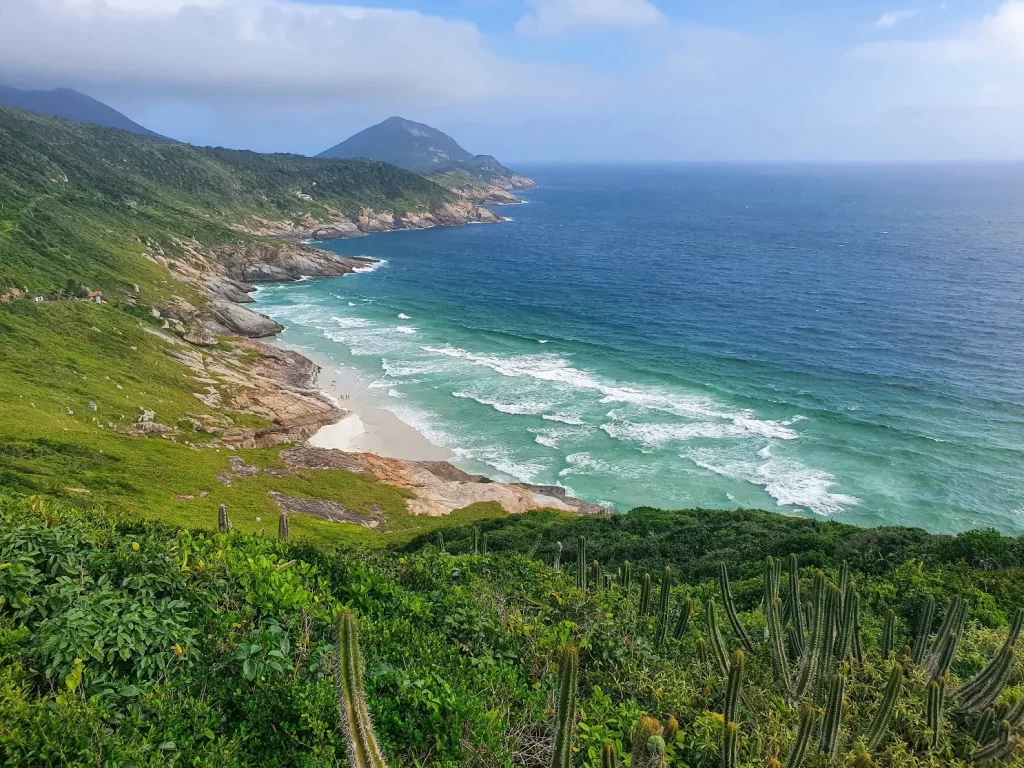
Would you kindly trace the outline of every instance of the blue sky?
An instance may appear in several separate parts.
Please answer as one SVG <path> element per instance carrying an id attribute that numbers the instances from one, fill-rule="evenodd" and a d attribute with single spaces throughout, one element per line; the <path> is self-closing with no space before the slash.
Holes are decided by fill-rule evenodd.
<path id="1" fill-rule="evenodd" d="M 0 81 L 23 87 L 71 86 L 100 98 L 153 130 L 194 143 L 314 154 L 368 125 L 395 114 L 432 124 L 450 133 L 472 151 L 492 153 L 509 162 L 752 160 L 784 161 L 1024 159 L 1024 0 L 920 2 L 913 0 L 720 0 L 700 3 L 671 0 L 387 0 L 343 4 L 332 0 L 1 0 L 0 5 Z"/>

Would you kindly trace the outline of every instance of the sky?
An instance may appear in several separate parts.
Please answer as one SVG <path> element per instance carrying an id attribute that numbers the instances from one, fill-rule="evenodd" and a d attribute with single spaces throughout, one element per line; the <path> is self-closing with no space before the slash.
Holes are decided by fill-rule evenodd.
<path id="1" fill-rule="evenodd" d="M 472 152 L 493 154 L 507 162 L 821 161 L 943 161 L 1024 159 L 1024 0 L 712 0 L 367 0 L 360 4 L 318 0 L 0 0 L 0 81 L 20 88 L 74 87 L 107 103 L 154 131 L 192 143 L 315 155 L 367 126 L 396 114 L 441 128 Z"/>

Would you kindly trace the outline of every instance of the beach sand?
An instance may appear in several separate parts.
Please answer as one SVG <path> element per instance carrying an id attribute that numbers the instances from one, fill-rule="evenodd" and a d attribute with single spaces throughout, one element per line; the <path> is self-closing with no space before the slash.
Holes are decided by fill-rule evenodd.
<path id="1" fill-rule="evenodd" d="M 297 350 L 321 367 L 317 383 L 320 389 L 337 401 L 339 407 L 349 411 L 349 415 L 336 424 L 324 427 L 307 441 L 313 446 L 352 452 L 367 452 L 398 459 L 414 461 L 440 461 L 450 459 L 453 455 L 449 450 L 435 445 L 426 437 L 382 405 L 391 398 L 379 390 L 370 389 L 368 382 L 358 376 L 352 369 L 343 367 L 326 356 L 316 354 L 307 349 Z"/>

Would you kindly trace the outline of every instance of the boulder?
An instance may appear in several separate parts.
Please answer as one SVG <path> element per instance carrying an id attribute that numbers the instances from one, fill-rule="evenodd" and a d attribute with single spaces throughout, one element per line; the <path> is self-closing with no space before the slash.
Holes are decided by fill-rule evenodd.
<path id="1" fill-rule="evenodd" d="M 252 338 L 258 338 L 275 335 L 285 328 L 269 318 L 238 305 L 224 300 L 213 300 L 208 305 L 207 309 L 216 321 L 230 332 L 237 335 Z"/>

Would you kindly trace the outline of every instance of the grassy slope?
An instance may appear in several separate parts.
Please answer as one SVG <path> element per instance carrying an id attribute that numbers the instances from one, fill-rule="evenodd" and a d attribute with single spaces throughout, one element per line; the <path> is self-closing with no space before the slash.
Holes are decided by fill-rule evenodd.
<path id="1" fill-rule="evenodd" d="M 142 285 L 146 299 L 158 300 L 181 290 L 156 266 L 142 258 L 140 239 L 167 245 L 171 236 L 192 237 L 209 244 L 237 241 L 241 236 L 227 225 L 257 216 L 277 220 L 295 220 L 307 215 L 317 220 L 329 220 L 331 209 L 353 214 L 365 207 L 403 212 L 433 208 L 455 199 L 451 193 L 421 177 L 382 163 L 360 160 L 320 160 L 288 155 L 267 155 L 159 141 L 96 126 L 74 123 L 0 107 L 0 288 L 27 286 L 33 293 L 61 289 L 70 277 L 115 296 L 127 294 L 130 283 Z"/>

